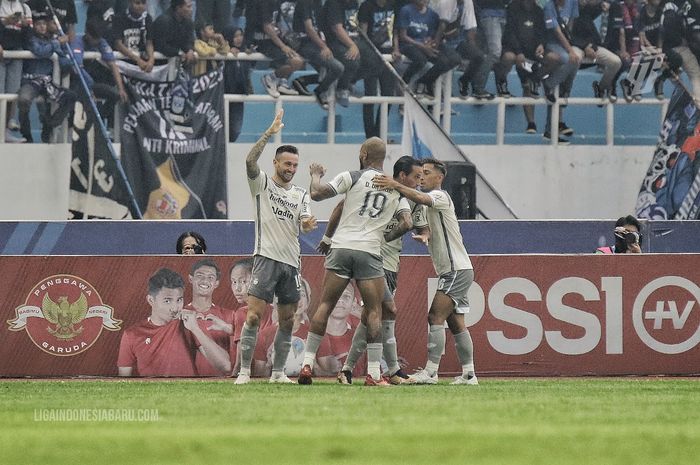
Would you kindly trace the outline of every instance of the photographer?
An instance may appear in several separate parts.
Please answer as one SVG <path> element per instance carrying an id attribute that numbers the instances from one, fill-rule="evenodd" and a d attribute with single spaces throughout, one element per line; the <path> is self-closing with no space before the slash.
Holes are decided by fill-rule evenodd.
<path id="1" fill-rule="evenodd" d="M 641 247 L 642 236 L 640 232 L 641 227 L 639 222 L 633 215 L 628 215 L 617 220 L 614 231 L 615 245 L 613 246 L 600 247 L 596 249 L 596 253 L 609 254 L 634 253 L 638 254 L 641 253 Z"/>
<path id="2" fill-rule="evenodd" d="M 195 231 L 188 231 L 181 234 L 176 243 L 176 252 L 178 255 L 197 254 L 206 254 L 206 243 L 204 237 Z"/>

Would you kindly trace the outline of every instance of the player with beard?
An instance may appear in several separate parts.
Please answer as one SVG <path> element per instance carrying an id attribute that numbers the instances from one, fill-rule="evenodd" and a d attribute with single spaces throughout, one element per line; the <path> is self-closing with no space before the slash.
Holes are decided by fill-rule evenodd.
<path id="1" fill-rule="evenodd" d="M 241 353 L 241 369 L 235 384 L 247 384 L 250 380 L 251 365 L 257 339 L 259 322 L 276 295 L 278 303 L 278 328 L 274 342 L 275 355 L 270 382 L 275 383 L 292 383 L 283 372 L 291 344 L 293 320 L 300 297 L 300 247 L 298 237 L 300 230 L 305 233 L 317 228 L 316 218 L 311 215 L 309 195 L 306 190 L 291 183 L 300 162 L 297 147 L 288 145 L 278 146 L 273 163 L 276 173 L 271 177 L 259 169 L 258 161 L 264 148 L 270 138 L 284 127 L 282 120 L 284 110 L 280 110 L 271 125 L 252 148 L 246 159 L 246 167 L 249 185 L 255 208 L 255 244 L 252 282 L 248 291 L 248 314 L 242 329 L 239 349 Z"/>

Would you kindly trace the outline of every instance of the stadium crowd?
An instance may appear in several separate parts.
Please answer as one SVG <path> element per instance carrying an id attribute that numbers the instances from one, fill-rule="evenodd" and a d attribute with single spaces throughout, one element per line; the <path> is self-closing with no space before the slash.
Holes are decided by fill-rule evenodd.
<path id="1" fill-rule="evenodd" d="M 428 103 L 434 98 L 435 82 L 441 74 L 459 68 L 462 72 L 457 84 L 460 96 L 484 100 L 512 97 L 506 78 L 514 66 L 521 83 L 524 96 L 539 97 L 542 92 L 552 103 L 559 97 L 565 105 L 579 68 L 595 67 L 603 73 L 592 85 L 593 97 L 616 102 L 618 85 L 627 102 L 640 95 L 634 85 L 647 76 L 644 70 L 629 79 L 623 76 L 638 51 L 665 61 L 653 86 L 656 97 L 663 98 L 663 80 L 677 76 L 681 69 L 687 73 L 695 99 L 700 98 L 700 6 L 693 0 L 417 0 L 199 0 L 195 5 L 193 0 L 89 0 L 84 35 L 76 34 L 77 16 L 74 0 L 54 0 L 52 4 L 65 36 L 60 35 L 45 0 L 0 0 L 0 58 L 4 51 L 30 50 L 38 60 L 0 59 L 0 93 L 19 93 L 18 109 L 9 109 L 8 131 L 20 129 L 21 138 L 7 131 L 6 141 L 32 141 L 28 112 L 34 98 L 45 97 L 40 107 L 43 140 L 48 141 L 52 130 L 68 113 L 61 109 L 75 101 L 74 89 L 61 89 L 52 79 L 50 57 L 58 53 L 65 73 L 72 66 L 65 55 L 67 45 L 79 56 L 84 51 L 99 51 L 103 60 L 83 64 L 83 74 L 96 95 L 107 101 L 106 111 L 127 98 L 120 75 L 130 68 L 121 61 L 129 62 L 143 73 L 151 73 L 156 62 L 154 52 L 181 59 L 195 74 L 205 72 L 211 61 L 197 61 L 202 57 L 258 51 L 269 58 L 272 71 L 262 77 L 263 86 L 269 95 L 313 95 L 323 109 L 333 102 L 347 107 L 356 82 L 364 81 L 364 95 L 394 95 L 399 92 L 391 69 L 384 64 L 378 52 L 392 56 L 392 64 L 418 96 Z M 251 93 L 250 62 L 226 61 L 226 93 Z M 366 137 L 379 135 L 378 118 L 372 105 L 364 104 L 363 115 Z M 232 133 L 242 123 L 242 104 L 233 104 Z M 537 133 L 532 107 L 525 106 L 528 133 Z M 566 137 L 574 133 L 560 118 L 559 134 Z M 294 75 L 308 64 L 316 70 L 315 74 Z M 491 70 L 495 77 L 495 90 L 485 87 Z M 125 60 L 116 60 L 112 49 L 119 51 Z M 51 114 L 47 102 L 55 102 L 57 109 Z M 549 138 L 549 117 L 544 136 Z M 18 111 L 20 124 L 13 117 Z"/>

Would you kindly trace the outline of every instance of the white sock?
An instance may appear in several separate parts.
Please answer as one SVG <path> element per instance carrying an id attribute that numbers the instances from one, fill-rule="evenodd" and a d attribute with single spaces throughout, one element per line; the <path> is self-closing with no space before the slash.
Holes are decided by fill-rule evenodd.
<path id="1" fill-rule="evenodd" d="M 308 365 L 313 369 L 317 351 L 323 338 L 323 335 L 318 335 L 312 332 L 309 332 L 307 337 L 306 344 L 306 351 L 305 349 L 304 359 L 301 366 Z"/>
<path id="2" fill-rule="evenodd" d="M 381 375 L 380 365 L 383 346 L 382 343 L 367 343 L 368 369 L 368 373 L 373 379 L 378 380 L 380 379 Z"/>
<path id="3" fill-rule="evenodd" d="M 428 360 L 426 363 L 425 371 L 431 376 L 435 375 L 437 373 L 439 366 L 439 364 Z"/>

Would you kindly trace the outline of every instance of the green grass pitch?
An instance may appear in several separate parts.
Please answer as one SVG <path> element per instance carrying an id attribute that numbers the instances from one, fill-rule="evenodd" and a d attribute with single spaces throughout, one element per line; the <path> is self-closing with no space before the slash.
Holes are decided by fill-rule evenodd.
<path id="1" fill-rule="evenodd" d="M 0 464 L 155 464 L 168 463 L 205 464 L 549 464 L 700 464 L 700 380 L 663 378 L 637 379 L 483 379 L 480 386 L 450 386 L 445 379 L 437 386 L 364 387 L 360 385 L 345 386 L 317 380 L 313 386 L 275 385 L 259 382 L 237 387 L 230 381 L 123 381 L 0 381 Z M 62 409 L 146 409 L 157 412 L 157 421 L 53 421 Z"/>

